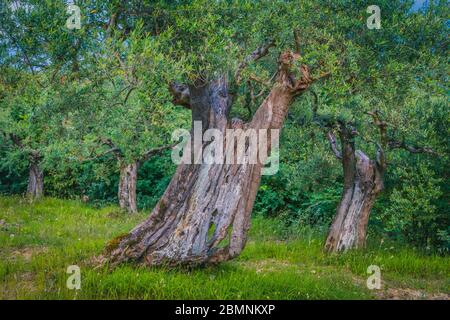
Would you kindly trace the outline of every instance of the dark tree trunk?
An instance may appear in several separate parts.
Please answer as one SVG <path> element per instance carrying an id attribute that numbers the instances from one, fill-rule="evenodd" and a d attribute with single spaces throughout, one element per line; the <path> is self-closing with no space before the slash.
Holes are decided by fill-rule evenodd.
<path id="1" fill-rule="evenodd" d="M 377 196 L 383 188 L 383 170 L 377 162 L 369 159 L 364 153 L 359 150 L 355 151 L 351 128 L 343 128 L 340 133 L 342 152 L 340 156 L 343 165 L 344 175 L 344 184 L 342 197 L 326 240 L 325 249 L 330 252 L 339 252 L 354 248 L 361 248 L 365 246 L 369 215 Z"/>
<path id="2" fill-rule="evenodd" d="M 37 199 L 43 196 L 44 186 L 44 176 L 42 168 L 40 166 L 40 157 L 31 155 L 29 162 L 29 175 L 27 191 L 27 196 L 33 199 Z"/>
<path id="3" fill-rule="evenodd" d="M 131 164 L 120 163 L 120 178 L 118 188 L 118 196 L 120 207 L 121 208 L 126 210 L 130 213 L 137 213 L 136 194 L 137 177 L 137 173 L 140 163 L 136 162 Z"/>
<path id="4" fill-rule="evenodd" d="M 180 164 L 164 194 L 153 210 L 148 219 L 136 227 L 129 233 L 112 240 L 106 249 L 101 261 L 113 265 L 125 261 L 134 261 L 150 265 L 166 265 L 212 263 L 230 259 L 238 255 L 244 247 L 250 223 L 250 216 L 260 181 L 263 159 L 255 164 Z M 275 85 L 255 114 L 251 122 L 245 124 L 241 121 L 229 121 L 228 116 L 232 100 L 228 90 L 227 76 L 223 76 L 215 80 L 195 86 L 189 86 L 190 101 L 189 105 L 192 111 L 192 121 L 202 121 L 203 130 L 214 128 L 225 134 L 226 128 L 259 129 L 279 129 L 282 125 L 290 104 L 295 96 L 307 89 L 311 82 L 306 66 L 302 70 L 303 78 L 295 81 L 289 68 L 297 57 L 289 52 L 282 56 L 279 74 Z M 224 151 L 231 142 L 224 141 Z M 270 138 L 267 144 L 270 150 Z"/>

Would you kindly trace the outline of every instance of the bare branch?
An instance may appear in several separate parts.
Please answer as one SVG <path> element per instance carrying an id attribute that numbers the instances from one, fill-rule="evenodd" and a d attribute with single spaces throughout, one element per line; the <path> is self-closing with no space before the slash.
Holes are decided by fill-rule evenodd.
<path id="1" fill-rule="evenodd" d="M 341 160 L 342 158 L 342 154 L 339 150 L 337 146 L 336 138 L 332 130 L 331 130 L 327 132 L 327 137 L 330 144 L 331 149 L 336 157 L 337 159 Z"/>
<path id="2" fill-rule="evenodd" d="M 119 148 L 113 143 L 111 139 L 107 138 L 99 138 L 99 141 L 103 144 L 111 148 L 111 151 L 115 156 L 117 160 L 121 160 L 122 158 L 122 154 L 120 148 Z"/>
<path id="3" fill-rule="evenodd" d="M 266 81 L 266 80 L 260 78 L 253 74 L 252 73 L 249 77 L 249 79 L 261 84 L 266 87 L 270 88 L 271 87 L 271 83 Z"/>
<path id="4" fill-rule="evenodd" d="M 440 154 L 432 149 L 433 148 L 427 147 L 414 147 L 406 144 L 405 141 L 394 141 L 392 140 L 387 142 L 390 149 L 403 149 L 411 153 L 416 153 L 414 154 L 421 153 L 426 153 L 435 155 L 439 155 Z"/>
<path id="5" fill-rule="evenodd" d="M 86 158 L 78 158 L 78 161 L 84 162 L 91 161 L 98 159 L 102 157 L 111 153 L 119 152 L 120 150 L 117 148 L 112 148 L 98 155 L 93 156 Z"/>
<path id="6" fill-rule="evenodd" d="M 411 153 L 426 153 L 436 155 L 440 155 L 430 147 L 416 147 L 406 144 L 404 140 L 400 141 L 394 140 L 389 140 L 387 136 L 387 123 L 381 119 L 379 111 L 375 110 L 376 111 L 371 111 L 366 113 L 372 116 L 374 123 L 379 128 L 381 140 L 381 146 L 378 146 L 379 148 L 384 150 L 388 147 L 391 149 L 403 149 Z"/>
<path id="7" fill-rule="evenodd" d="M 151 158 L 153 156 L 165 150 L 170 149 L 177 145 L 179 143 L 174 143 L 172 144 L 163 146 L 151 149 L 145 152 L 139 162 L 144 162 Z"/>
<path id="8" fill-rule="evenodd" d="M 256 104 L 256 100 L 261 97 L 265 93 L 267 89 L 271 89 L 273 85 L 273 82 L 276 77 L 278 73 L 278 69 L 271 77 L 270 79 L 266 81 L 266 80 L 260 78 L 252 74 L 247 82 L 248 85 L 250 89 L 250 92 L 251 102 L 253 105 Z M 256 82 L 261 84 L 262 86 L 261 90 L 256 94 L 254 93 L 254 89 L 250 80 L 252 80 Z M 251 111 L 250 114 L 251 116 Z"/>
<path id="9" fill-rule="evenodd" d="M 321 75 L 317 77 L 313 77 L 312 80 L 314 82 L 322 79 L 325 78 L 329 77 L 332 74 L 329 72 L 325 72 L 321 73 Z"/>
<path id="10" fill-rule="evenodd" d="M 124 100 L 123 104 L 125 105 L 132 91 L 136 89 L 137 88 L 133 86 L 133 87 L 130 88 L 127 93 Z"/>
<path id="11" fill-rule="evenodd" d="M 253 51 L 250 55 L 246 56 L 243 61 L 239 64 L 235 72 L 234 77 L 237 84 L 239 84 L 241 80 L 242 76 L 242 71 L 252 62 L 258 61 L 261 58 L 265 56 L 269 53 L 270 48 L 275 46 L 275 43 L 273 39 L 270 39 L 267 43 Z"/>
<path id="12" fill-rule="evenodd" d="M 370 111 L 366 113 L 373 117 L 372 118 L 375 125 L 379 128 L 381 145 L 380 148 L 385 149 L 386 149 L 387 145 L 387 123 L 381 119 L 378 109 L 374 111 Z"/>

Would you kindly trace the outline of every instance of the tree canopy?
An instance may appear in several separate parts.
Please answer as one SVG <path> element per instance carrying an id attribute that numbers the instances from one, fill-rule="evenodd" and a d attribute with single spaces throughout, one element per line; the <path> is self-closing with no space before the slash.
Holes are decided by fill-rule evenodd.
<path id="1" fill-rule="evenodd" d="M 446 251 L 450 243 L 448 200 L 449 109 L 447 96 L 448 64 L 448 7 L 446 1 L 433 1 L 419 10 L 415 9 L 413 0 L 377 1 L 381 11 L 381 29 L 370 29 L 366 26 L 368 1 L 235 0 L 151 1 L 74 1 L 81 8 L 81 28 L 70 30 L 66 27 L 67 4 L 62 1 L 4 1 L 0 9 L 0 192 L 21 193 L 25 191 L 30 163 L 37 163 L 46 178 L 45 194 L 64 197 L 88 196 L 93 203 L 105 203 L 117 200 L 116 185 L 120 180 L 120 166 L 142 161 L 137 184 L 138 208 L 151 208 L 162 193 L 174 169 L 169 153 L 162 150 L 154 157 L 158 148 L 172 144 L 171 133 L 178 128 L 189 128 L 190 113 L 175 96 L 172 88 L 216 79 L 224 74 L 230 79 L 231 115 L 249 121 L 267 97 L 279 73 L 280 54 L 289 50 L 300 54 L 295 70 L 301 77 L 300 66 L 307 65 L 316 81 L 307 92 L 290 107 L 281 137 L 280 173 L 263 178 L 253 210 L 255 214 L 284 217 L 287 223 L 299 223 L 327 229 L 334 215 L 346 179 L 335 151 L 342 151 L 340 133 L 345 127 L 354 130 L 350 143 L 374 161 L 381 150 L 385 161 L 384 191 L 376 202 L 369 222 L 374 234 L 402 238 L 414 244 Z M 330 134 L 336 136 L 330 148 Z"/>

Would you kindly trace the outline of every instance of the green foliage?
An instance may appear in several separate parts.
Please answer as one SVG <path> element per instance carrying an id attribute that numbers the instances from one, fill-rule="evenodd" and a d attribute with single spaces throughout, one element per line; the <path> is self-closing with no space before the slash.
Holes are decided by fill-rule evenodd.
<path id="1" fill-rule="evenodd" d="M 385 228 L 387 232 L 399 233 L 412 243 L 421 246 L 426 246 L 427 249 L 437 246 L 441 251 L 446 252 L 450 249 L 448 241 L 446 237 L 448 230 L 441 228 L 449 223 L 449 217 L 447 213 L 439 210 L 436 204 L 441 199 L 443 194 L 439 187 L 443 180 L 434 176 L 433 172 L 426 163 L 414 168 L 396 168 L 394 174 L 398 176 L 400 181 L 390 194 L 389 203 L 382 213 L 379 218 L 385 222 Z"/>

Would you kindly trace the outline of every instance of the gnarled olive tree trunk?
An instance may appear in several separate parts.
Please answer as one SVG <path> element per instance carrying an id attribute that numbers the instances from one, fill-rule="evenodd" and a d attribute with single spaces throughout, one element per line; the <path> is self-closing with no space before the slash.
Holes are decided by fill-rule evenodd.
<path id="1" fill-rule="evenodd" d="M 255 164 L 180 164 L 164 194 L 151 213 L 149 218 L 128 233 L 111 241 L 100 261 L 114 265 L 126 261 L 134 261 L 150 265 L 167 265 L 212 263 L 230 259 L 238 255 L 244 247 L 250 223 L 250 217 L 260 180 L 263 158 Z M 202 121 L 203 129 L 217 129 L 226 136 L 225 130 L 230 128 L 255 129 L 279 129 L 282 125 L 289 107 L 294 97 L 307 89 L 311 82 L 306 65 L 301 68 L 302 78 L 296 81 L 290 69 L 298 55 L 287 52 L 280 57 L 280 68 L 274 86 L 249 123 L 229 119 L 228 115 L 231 107 L 231 96 L 228 90 L 228 79 L 225 75 L 209 82 L 188 86 L 189 104 L 192 114 L 192 121 Z M 233 142 L 224 140 L 224 151 Z M 270 151 L 270 138 L 267 145 Z M 186 97 L 186 88 L 182 89 Z"/>
<path id="2" fill-rule="evenodd" d="M 131 164 L 120 163 L 120 175 L 118 189 L 118 196 L 120 207 L 121 208 L 128 211 L 130 213 L 137 213 L 136 194 L 137 178 L 137 174 L 139 167 L 139 162 L 135 162 Z"/>
<path id="3" fill-rule="evenodd" d="M 27 190 L 27 196 L 33 199 L 37 199 L 43 196 L 44 188 L 44 175 L 43 170 L 40 165 L 41 157 L 37 154 L 33 154 L 29 156 L 29 174 Z"/>
<path id="4" fill-rule="evenodd" d="M 341 200 L 326 240 L 325 249 L 332 252 L 344 251 L 348 249 L 364 247 L 366 242 L 367 228 L 370 213 L 377 196 L 383 190 L 384 184 L 383 177 L 387 167 L 385 152 L 388 149 L 402 148 L 412 153 L 426 153 L 439 155 L 429 147 L 416 147 L 406 144 L 404 140 L 400 141 L 389 139 L 387 132 L 388 125 L 381 117 L 378 110 L 366 112 L 372 117 L 374 125 L 379 129 L 379 140 L 377 144 L 376 160 L 372 160 L 360 150 L 355 150 L 354 138 L 357 134 L 356 130 L 348 123 L 340 121 L 330 123 L 327 119 L 327 127 L 332 129 L 327 133 L 332 151 L 342 163 L 344 174 L 344 188 Z M 333 129 L 338 129 L 341 143 L 341 150 L 338 150 L 335 137 L 333 133 Z"/>
<path id="5" fill-rule="evenodd" d="M 365 246 L 369 215 L 377 195 L 383 190 L 383 170 L 379 163 L 370 159 L 361 151 L 355 149 L 351 128 L 341 128 L 340 135 L 342 150 L 339 154 L 335 148 L 337 156 L 342 162 L 344 173 L 344 184 L 342 197 L 326 240 L 325 249 L 331 252 L 338 252 L 353 248 L 360 248 Z M 333 141 L 333 137 L 329 140 Z"/>

